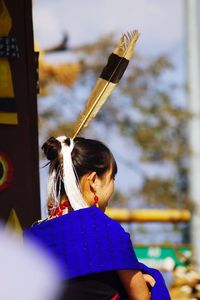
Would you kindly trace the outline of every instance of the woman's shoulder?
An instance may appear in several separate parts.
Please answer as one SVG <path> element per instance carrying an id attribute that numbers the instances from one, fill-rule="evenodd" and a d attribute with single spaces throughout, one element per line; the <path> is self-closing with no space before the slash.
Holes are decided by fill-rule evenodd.
<path id="1" fill-rule="evenodd" d="M 113 227 L 115 227 L 124 232 L 125 232 L 125 231 L 119 222 L 115 220 L 110 217 L 105 213 L 95 206 L 92 207 L 91 206 L 89 212 L 88 210 L 88 215 L 90 215 L 90 217 L 95 219 L 95 218 L 97 219 L 96 222 L 103 222 Z"/>
<path id="2" fill-rule="evenodd" d="M 89 227 L 93 227 L 96 231 L 97 232 L 101 233 L 105 238 L 108 236 L 112 236 L 112 239 L 130 240 L 130 234 L 124 230 L 124 229 L 121 224 L 117 221 L 111 218 L 103 212 L 98 208 L 96 207 L 92 207 L 92 209 L 90 210 L 88 215 L 90 215 L 90 225 L 88 222 Z"/>
<path id="3" fill-rule="evenodd" d="M 59 217 L 48 219 L 40 220 L 36 222 L 29 228 L 24 231 L 24 235 L 37 235 L 39 236 L 52 234 L 52 232 L 57 231 L 74 232 L 74 236 L 79 235 L 79 230 L 89 235 L 95 233 L 96 235 L 100 234 L 104 236 L 109 234 L 113 235 L 117 235 L 121 237 L 129 235 L 129 234 L 125 232 L 122 226 L 116 221 L 112 219 L 103 212 L 97 207 L 93 206 L 93 207 L 86 208 L 74 211 Z"/>

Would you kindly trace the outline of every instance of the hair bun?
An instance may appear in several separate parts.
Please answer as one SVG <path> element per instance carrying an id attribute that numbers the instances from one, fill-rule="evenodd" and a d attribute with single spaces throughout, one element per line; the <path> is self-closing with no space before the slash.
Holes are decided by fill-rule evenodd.
<path id="1" fill-rule="evenodd" d="M 68 136 L 65 141 L 65 142 L 69 147 L 71 143 L 71 141 L 69 137 Z"/>
<path id="2" fill-rule="evenodd" d="M 61 148 L 61 145 L 59 141 L 53 137 L 50 137 L 43 145 L 42 147 L 41 147 L 44 153 L 48 160 L 52 161 L 53 160 L 57 158 L 58 158 Z"/>

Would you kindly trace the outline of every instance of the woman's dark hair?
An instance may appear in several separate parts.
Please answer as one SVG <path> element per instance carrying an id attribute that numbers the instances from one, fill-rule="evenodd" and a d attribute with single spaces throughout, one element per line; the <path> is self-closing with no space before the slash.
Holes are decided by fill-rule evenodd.
<path id="1" fill-rule="evenodd" d="M 103 175 L 111 168 L 112 170 L 112 177 L 114 178 L 117 172 L 117 165 L 115 160 L 110 150 L 101 142 L 96 140 L 88 139 L 80 137 L 76 137 L 74 141 L 75 143 L 74 148 L 72 152 L 72 160 L 79 179 L 84 175 L 90 172 L 95 171 L 100 178 Z"/>
<path id="2" fill-rule="evenodd" d="M 82 137 L 78 137 L 74 139 L 74 147 L 71 154 L 73 163 L 77 176 L 79 180 L 86 174 L 95 171 L 100 178 L 111 168 L 112 172 L 111 177 L 114 178 L 117 172 L 117 165 L 115 160 L 110 150 L 101 142 L 96 140 L 88 139 Z M 61 151 L 61 144 L 58 140 L 53 137 L 51 137 L 43 144 L 42 149 L 45 155 L 50 162 L 50 173 L 55 169 L 56 173 L 62 176 L 62 156 L 60 155 Z M 65 142 L 68 146 L 70 143 L 70 139 L 67 137 Z M 61 183 L 61 194 L 63 194 L 63 190 L 64 186 Z"/>
<path id="3" fill-rule="evenodd" d="M 48 160 L 53 161 L 59 158 L 59 154 L 61 150 L 61 144 L 58 140 L 53 137 L 50 137 L 41 147 L 44 153 L 44 154 Z"/>

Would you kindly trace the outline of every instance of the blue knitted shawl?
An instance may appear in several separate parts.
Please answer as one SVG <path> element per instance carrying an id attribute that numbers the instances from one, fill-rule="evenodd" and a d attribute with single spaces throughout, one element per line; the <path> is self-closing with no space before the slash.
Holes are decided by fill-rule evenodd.
<path id="1" fill-rule="evenodd" d="M 24 238 L 33 239 L 49 252 L 58 262 L 61 267 L 61 280 L 65 280 L 81 276 L 98 272 L 121 270 L 127 269 L 140 270 L 151 275 L 155 278 L 156 283 L 152 289 L 152 300 L 169 300 L 170 297 L 161 273 L 157 270 L 150 268 L 139 262 L 135 254 L 129 234 L 123 229 L 119 223 L 111 219 L 95 206 L 78 210 L 54 219 L 48 220 L 34 226 L 24 231 Z"/>

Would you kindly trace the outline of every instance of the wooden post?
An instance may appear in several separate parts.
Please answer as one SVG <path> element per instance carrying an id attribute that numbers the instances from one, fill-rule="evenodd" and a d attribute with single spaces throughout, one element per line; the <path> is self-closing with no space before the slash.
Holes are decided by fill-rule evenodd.
<path id="1" fill-rule="evenodd" d="M 188 110 L 192 113 L 192 117 L 190 120 L 188 128 L 188 137 L 190 148 L 191 157 L 190 155 L 189 184 L 189 193 L 192 200 L 195 208 L 193 214 L 191 224 L 191 237 L 192 243 L 194 250 L 194 255 L 199 269 L 200 271 L 200 241 L 199 237 L 200 219 L 200 149 L 200 80 L 200 35 L 199 28 L 200 24 L 199 20 L 200 12 L 200 4 L 198 0 L 186 0 L 185 3 L 185 12 L 186 18 L 185 22 L 186 26 L 186 39 L 187 55 L 186 57 L 187 61 L 188 105 Z"/>
<path id="2" fill-rule="evenodd" d="M 8 88 L 8 93 L 0 94 L 0 150 L 3 158 L 0 157 L 0 181 L 7 180 L 0 190 L 0 218 L 5 222 L 13 217 L 18 220 L 22 228 L 29 226 L 36 220 L 40 218 L 39 170 L 38 147 L 38 131 L 36 77 L 36 69 L 33 38 L 32 11 L 32 0 L 20 0 L 16 1 L 8 0 L 0 0 L 0 22 L 6 26 L 7 19 L 11 18 L 11 28 L 6 32 L 0 31 L 0 37 L 5 36 L 16 38 L 16 42 L 19 52 L 19 57 L 14 59 L 12 57 L 0 58 L 0 85 L 9 82 L 8 73 L 3 72 L 3 63 L 9 67 L 12 82 Z M 5 19 L 5 8 L 9 14 Z M 15 113 L 15 119 L 11 118 Z M 6 171 L 9 175 L 6 179 Z M 9 160 L 7 164 L 5 157 Z M 0 90 L 5 92 L 5 89 Z"/>

